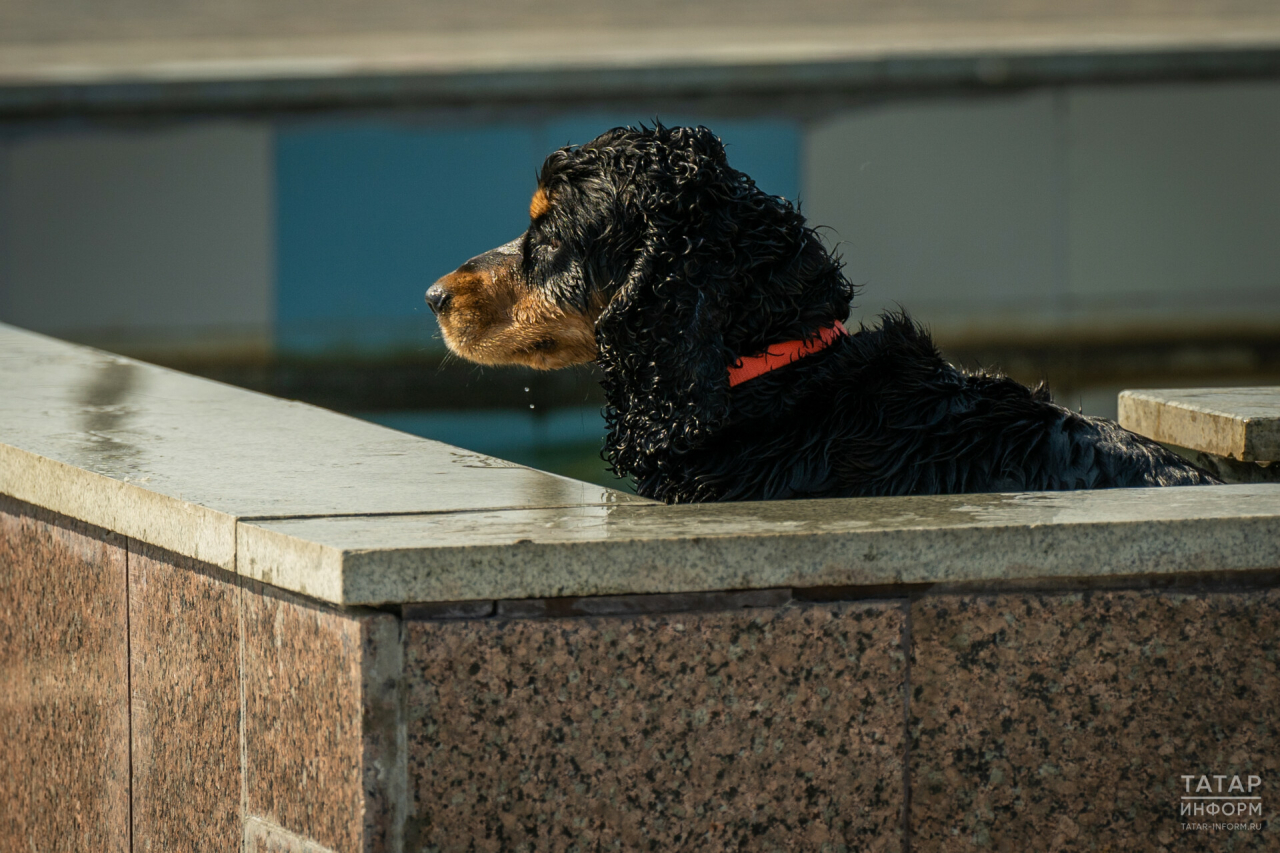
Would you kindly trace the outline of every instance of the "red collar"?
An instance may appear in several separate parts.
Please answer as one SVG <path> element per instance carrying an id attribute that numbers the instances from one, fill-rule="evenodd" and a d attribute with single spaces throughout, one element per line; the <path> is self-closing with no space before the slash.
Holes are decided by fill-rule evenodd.
<path id="1" fill-rule="evenodd" d="M 848 334 L 842 323 L 837 320 L 832 325 L 819 329 L 817 337 L 806 340 L 796 340 L 770 345 L 766 351 L 756 356 L 743 357 L 728 367 L 730 387 L 735 386 L 793 362 L 827 347 L 837 339 Z"/>

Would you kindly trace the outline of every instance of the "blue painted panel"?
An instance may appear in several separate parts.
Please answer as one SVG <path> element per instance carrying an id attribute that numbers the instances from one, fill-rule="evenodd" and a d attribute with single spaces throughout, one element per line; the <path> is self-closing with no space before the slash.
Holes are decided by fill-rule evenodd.
<path id="1" fill-rule="evenodd" d="M 547 153 L 564 144 L 585 142 L 614 125 L 652 121 L 652 117 L 587 112 L 547 122 L 466 127 L 427 127 L 368 120 L 280 128 L 276 140 L 277 260 L 277 344 L 282 351 L 296 353 L 347 352 L 373 354 L 440 347 L 438 328 L 422 299 L 429 284 L 470 257 L 509 240 L 524 230 L 536 170 Z M 751 174 L 765 191 L 794 198 L 799 191 L 800 128 L 795 122 L 774 119 L 721 121 L 703 116 L 663 116 L 668 124 L 706 123 L 726 140 L 732 165 Z"/>
<path id="2" fill-rule="evenodd" d="M 278 252 L 277 271 L 278 342 L 282 350 L 307 352 L 333 349 L 378 350 L 430 346 L 438 331 L 422 296 L 430 283 L 469 258 L 519 234 L 525 228 L 535 160 L 530 129 L 508 126 L 461 129 L 423 128 L 390 124 L 350 123 L 279 131 L 276 152 Z"/>

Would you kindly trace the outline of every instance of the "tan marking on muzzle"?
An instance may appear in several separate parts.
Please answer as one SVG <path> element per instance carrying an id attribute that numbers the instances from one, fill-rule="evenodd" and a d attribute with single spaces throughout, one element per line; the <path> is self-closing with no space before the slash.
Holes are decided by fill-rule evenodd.
<path id="1" fill-rule="evenodd" d="M 473 362 L 491 365 L 517 364 L 548 370 L 591 361 L 596 358 L 595 323 L 604 305 L 593 304 L 585 313 L 561 307 L 540 292 L 527 286 L 518 272 L 519 256 L 514 254 L 510 262 L 465 272 L 457 270 L 440 281 L 451 293 L 449 308 L 438 317 L 447 347 L 456 354 Z"/>

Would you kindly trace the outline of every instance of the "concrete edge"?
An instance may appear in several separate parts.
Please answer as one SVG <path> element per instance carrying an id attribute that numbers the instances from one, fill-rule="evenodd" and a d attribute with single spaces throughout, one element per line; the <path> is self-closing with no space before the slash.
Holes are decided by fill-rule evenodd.
<path id="1" fill-rule="evenodd" d="M 1124 428 L 1158 441 L 1206 453 L 1233 458 L 1242 461 L 1253 461 L 1253 454 L 1246 420 L 1230 413 L 1156 396 L 1156 392 L 1137 389 L 1122 391 L 1118 398 L 1118 423 Z M 1168 410 L 1177 410 L 1179 423 L 1176 429 L 1169 425 Z"/>
<path id="2" fill-rule="evenodd" d="M 344 551 L 252 525 L 240 525 L 240 552 L 256 563 L 252 571 L 273 583 L 341 606 L 690 593 L 781 588 L 858 587 L 864 588 L 943 583 L 1012 582 L 1255 571 L 1280 567 L 1280 515 L 1227 515 L 1142 520 L 1045 523 L 977 521 L 950 526 L 755 535 L 751 533 L 574 541 Z"/>
<path id="3" fill-rule="evenodd" d="M 334 604 L 354 604 L 344 593 L 344 554 L 340 550 L 260 527 L 251 523 L 241 522 L 236 525 L 237 568 L 240 576 Z"/>
<path id="4" fill-rule="evenodd" d="M 141 486 L 118 480 L 0 443 L 0 484 L 4 493 L 16 499 L 218 567 L 230 572 L 236 572 L 236 519 L 232 516 L 192 503 L 151 491 Z"/>

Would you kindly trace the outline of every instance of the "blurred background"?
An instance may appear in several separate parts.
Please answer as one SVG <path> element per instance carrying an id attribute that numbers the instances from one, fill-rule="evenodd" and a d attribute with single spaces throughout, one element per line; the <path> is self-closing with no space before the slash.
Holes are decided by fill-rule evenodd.
<path id="1" fill-rule="evenodd" d="M 1113 417 L 1120 388 L 1280 383 L 1280 7 L 1272 0 L 896 0 L 738 0 L 516 0 L 207 0 L 195 3 L 0 0 L 0 321 L 333 409 L 560 473 L 616 485 L 599 459 L 601 398 L 591 367 L 548 374 L 472 366 L 447 357 L 422 293 L 435 278 L 523 231 L 536 169 L 547 152 L 625 123 L 706 123 L 727 142 L 731 162 L 769 192 L 795 200 L 842 254 L 859 292 L 855 319 L 900 305 L 930 326 L 953 362 L 1001 369 L 1028 383 L 1047 379 L 1060 403 Z"/>

